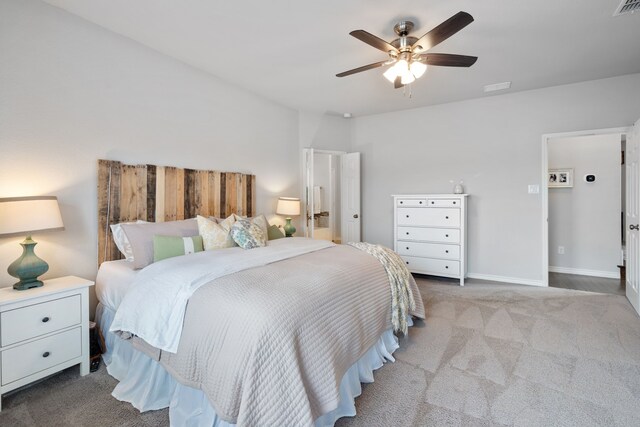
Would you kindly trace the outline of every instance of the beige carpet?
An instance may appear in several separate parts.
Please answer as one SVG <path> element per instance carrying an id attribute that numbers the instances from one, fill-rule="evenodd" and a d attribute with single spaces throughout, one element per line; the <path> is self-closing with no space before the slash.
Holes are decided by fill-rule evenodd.
<path id="1" fill-rule="evenodd" d="M 462 288 L 448 282 L 419 279 L 429 318 L 413 327 L 395 354 L 397 361 L 386 365 L 375 373 L 375 382 L 364 386 L 363 394 L 356 400 L 358 416 L 339 420 L 336 426 L 481 426 L 485 425 L 548 426 L 640 426 L 640 320 L 624 297 L 560 289 L 474 283 Z M 109 395 L 116 382 L 103 370 L 82 378 L 77 377 L 76 367 L 4 398 L 0 421 L 1 426 L 168 426 L 167 410 L 140 414 L 129 405 L 117 401 Z"/>

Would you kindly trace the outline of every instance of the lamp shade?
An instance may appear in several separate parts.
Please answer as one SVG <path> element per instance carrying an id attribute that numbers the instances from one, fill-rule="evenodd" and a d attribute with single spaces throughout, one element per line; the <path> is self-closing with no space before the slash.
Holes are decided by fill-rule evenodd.
<path id="1" fill-rule="evenodd" d="M 278 201 L 276 212 L 278 215 L 295 216 L 300 215 L 300 202 L 299 198 L 284 197 L 280 197 Z"/>
<path id="2" fill-rule="evenodd" d="M 0 235 L 4 236 L 11 235 L 15 235 L 47 230 L 63 229 L 64 226 L 56 196 L 37 196 L 34 197 L 0 198 Z"/>

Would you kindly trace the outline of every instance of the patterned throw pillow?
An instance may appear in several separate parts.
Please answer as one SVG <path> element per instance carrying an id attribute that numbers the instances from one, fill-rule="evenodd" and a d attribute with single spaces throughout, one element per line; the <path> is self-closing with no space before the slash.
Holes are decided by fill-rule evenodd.
<path id="1" fill-rule="evenodd" d="M 211 250 L 227 248 L 237 246 L 230 234 L 231 227 L 236 221 L 235 217 L 233 214 L 219 223 L 214 220 L 201 216 L 197 216 L 197 220 L 199 232 L 203 240 L 204 250 Z"/>
<path id="2" fill-rule="evenodd" d="M 203 251 L 203 241 L 201 236 L 186 237 L 172 236 L 167 236 L 155 235 L 153 244 L 154 246 L 154 262 L 173 257 L 190 254 Z"/>
<path id="3" fill-rule="evenodd" d="M 253 217 L 246 217 L 235 214 L 234 215 L 236 221 L 243 219 L 247 219 L 249 220 L 254 224 L 258 225 L 266 236 L 268 235 L 268 230 L 269 224 L 265 216 L 262 214 L 257 215 Z"/>
<path id="4" fill-rule="evenodd" d="M 244 249 L 251 249 L 259 247 L 263 247 L 267 245 L 267 237 L 261 228 L 261 227 L 247 219 L 240 219 L 233 224 L 230 234 L 233 239 L 238 245 Z"/>

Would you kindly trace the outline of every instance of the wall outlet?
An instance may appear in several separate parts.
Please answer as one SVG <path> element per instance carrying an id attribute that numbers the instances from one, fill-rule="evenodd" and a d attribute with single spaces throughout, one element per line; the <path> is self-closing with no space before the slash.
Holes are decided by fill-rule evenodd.
<path id="1" fill-rule="evenodd" d="M 558 246 L 558 254 L 565 254 L 565 250 L 564 246 Z"/>
<path id="2" fill-rule="evenodd" d="M 536 184 L 532 184 L 534 185 L 528 185 L 528 194 L 539 194 L 540 190 L 540 186 Z"/>

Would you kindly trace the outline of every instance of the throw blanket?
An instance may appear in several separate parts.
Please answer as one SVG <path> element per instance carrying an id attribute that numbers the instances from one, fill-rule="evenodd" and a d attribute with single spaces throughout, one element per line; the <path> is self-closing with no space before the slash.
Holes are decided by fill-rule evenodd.
<path id="1" fill-rule="evenodd" d="M 391 328 L 391 295 L 387 273 L 380 263 L 368 254 L 346 245 L 339 245 L 221 277 L 199 288 L 190 299 L 185 313 L 183 333 L 176 353 L 164 352 L 150 352 L 136 344 L 140 339 L 134 338 L 134 345 L 156 359 L 178 382 L 203 391 L 218 415 L 225 421 L 243 426 L 311 426 L 316 418 L 336 408 L 339 401 L 339 384 L 347 369 L 375 344 L 383 332 Z M 425 315 L 422 298 L 412 277 L 409 285 L 417 306 L 409 313 L 422 319 Z M 291 239 L 279 239 L 289 245 Z"/>
<path id="2" fill-rule="evenodd" d="M 301 238 L 290 238 L 271 241 L 268 246 L 247 251 L 238 247 L 229 249 L 214 251 L 205 251 L 185 256 L 167 259 L 149 266 L 140 272 L 118 308 L 110 329 L 125 339 L 135 335 L 141 338 L 153 347 L 175 353 L 181 338 L 184 315 L 188 300 L 199 287 L 216 279 L 240 271 L 271 263 L 334 246 L 331 242 Z"/>
<path id="3" fill-rule="evenodd" d="M 395 332 L 400 331 L 406 335 L 408 331 L 407 317 L 410 310 L 415 310 L 415 302 L 410 287 L 412 276 L 401 257 L 390 249 L 383 246 L 364 242 L 350 242 L 348 244 L 375 257 L 384 267 L 388 277 L 391 288 L 392 308 L 391 306 L 392 324 Z"/>

